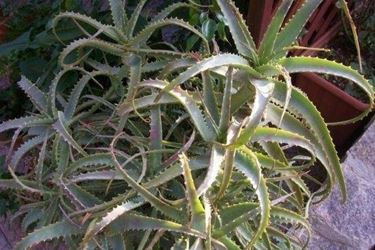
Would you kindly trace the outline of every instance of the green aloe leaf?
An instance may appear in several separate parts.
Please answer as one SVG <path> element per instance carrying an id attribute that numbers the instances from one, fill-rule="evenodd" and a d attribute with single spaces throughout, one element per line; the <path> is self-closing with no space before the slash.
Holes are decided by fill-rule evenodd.
<path id="1" fill-rule="evenodd" d="M 148 0 L 140 0 L 137 5 L 132 14 L 130 18 L 125 31 L 126 31 L 127 35 L 129 38 L 133 37 L 135 28 L 137 24 L 139 17 L 143 8 L 147 1 Z"/>
<path id="2" fill-rule="evenodd" d="M 256 93 L 254 102 L 251 113 L 243 122 L 244 127 L 241 131 L 237 139 L 232 143 L 232 147 L 235 146 L 240 146 L 246 144 L 251 138 L 254 132 L 256 127 L 260 122 L 267 105 L 272 95 L 274 87 L 274 83 L 267 80 L 261 80 L 255 79 L 250 81 L 256 87 Z"/>
<path id="3" fill-rule="evenodd" d="M 160 150 L 163 148 L 162 143 L 162 134 L 163 130 L 162 123 L 160 107 L 160 105 L 152 107 L 151 106 L 150 112 L 150 116 L 151 120 L 150 125 L 150 144 L 149 149 L 152 150 Z M 151 153 L 149 159 L 149 172 L 151 173 L 159 170 L 161 166 L 162 157 L 162 153 Z"/>
<path id="4" fill-rule="evenodd" d="M 104 216 L 96 223 L 94 227 L 88 228 L 82 242 L 84 244 L 88 242 L 97 234 L 101 231 L 111 223 L 113 222 L 121 216 L 122 216 L 129 211 L 130 211 L 144 204 L 145 203 L 143 199 L 139 197 L 136 198 L 128 201 L 127 201 L 119 205 L 114 208 Z"/>
<path id="5" fill-rule="evenodd" d="M 224 236 L 219 239 L 225 246 L 228 250 L 240 250 L 241 248 L 233 241 L 228 237 L 226 236 Z"/>
<path id="6" fill-rule="evenodd" d="M 266 61 L 267 58 L 269 58 L 274 50 L 274 47 L 276 42 L 276 38 L 282 25 L 284 20 L 287 15 L 290 8 L 293 2 L 293 0 L 283 0 L 278 8 L 277 12 L 274 15 L 271 22 L 268 26 L 267 30 L 260 44 L 259 48 L 259 52 L 261 63 Z"/>
<path id="7" fill-rule="evenodd" d="M 240 56 L 232 54 L 223 53 L 219 55 L 213 56 L 198 62 L 185 71 L 180 74 L 173 80 L 168 85 L 164 90 L 165 92 L 169 91 L 178 85 L 187 81 L 191 78 L 205 71 L 213 69 L 218 67 L 225 66 L 232 66 L 233 68 L 237 68 L 242 69 L 252 76 L 257 77 L 262 77 L 259 73 L 250 67 L 246 59 Z"/>
<path id="8" fill-rule="evenodd" d="M 135 110 L 137 110 L 150 107 L 155 106 L 162 104 L 170 104 L 179 103 L 178 99 L 173 97 L 173 96 L 167 94 L 163 94 L 156 103 L 155 100 L 158 96 L 157 94 L 152 94 L 150 95 L 149 95 L 134 99 L 127 101 L 125 101 L 118 106 L 118 114 L 122 116 L 131 112 Z"/>
<path id="9" fill-rule="evenodd" d="M 173 12 L 181 8 L 187 8 L 196 10 L 200 10 L 197 7 L 192 4 L 181 2 L 177 2 L 179 3 L 174 3 L 168 6 L 152 18 L 152 22 L 154 22 L 165 19 L 166 18 Z"/>
<path id="10" fill-rule="evenodd" d="M 257 61 L 257 57 L 256 48 L 255 44 L 246 24 L 237 8 L 231 0 L 218 0 L 216 1 L 220 8 L 220 9 L 223 14 L 225 18 L 226 23 L 229 27 L 230 31 L 239 54 L 248 58 L 250 58 L 254 61 Z"/>
<path id="11" fill-rule="evenodd" d="M 245 147 L 241 147 L 238 151 L 235 158 L 235 167 L 248 178 L 250 182 L 254 188 L 258 198 L 261 217 L 258 227 L 247 246 L 249 248 L 259 239 L 266 229 L 269 223 L 271 205 L 267 188 L 260 166 L 260 164 L 254 153 L 249 149 Z"/>
<path id="12" fill-rule="evenodd" d="M 289 165 L 287 165 L 283 162 L 281 161 L 275 160 L 274 155 L 271 155 L 271 157 L 263 155 L 264 154 L 259 153 L 255 153 L 262 167 L 265 168 L 271 169 L 282 174 L 283 176 L 292 177 L 291 181 L 298 185 L 304 192 L 306 195 L 310 196 L 311 194 L 309 189 L 304 182 L 298 175 L 298 170 L 296 170 L 290 169 Z"/>
<path id="13" fill-rule="evenodd" d="M 333 75 L 347 79 L 354 82 L 359 87 L 364 90 L 368 97 L 369 105 L 365 112 L 354 118 L 344 121 L 339 121 L 334 123 L 330 123 L 330 125 L 339 125 L 344 124 L 353 123 L 367 116 L 372 109 L 372 105 L 374 102 L 374 90 L 371 84 L 359 73 L 355 70 L 345 65 L 324 59 L 311 57 L 291 57 L 287 58 L 279 59 L 278 63 L 284 67 L 287 71 L 291 73 L 306 72 L 313 72 Z"/>
<path id="14" fill-rule="evenodd" d="M 141 44 L 145 44 L 151 36 L 156 30 L 168 25 L 175 25 L 187 30 L 193 33 L 202 39 L 206 52 L 209 52 L 209 45 L 207 40 L 203 34 L 191 25 L 188 23 L 182 20 L 175 18 L 169 18 L 161 20 L 155 22 L 148 25 L 140 32 L 129 41 L 129 45 L 132 46 L 136 47 L 140 45 Z"/>
<path id="15" fill-rule="evenodd" d="M 68 121 L 69 120 L 73 117 L 73 116 L 77 107 L 79 99 L 80 96 L 84 88 L 91 78 L 89 75 L 84 75 L 77 83 L 73 89 L 69 97 L 67 105 L 64 110 L 64 115 Z"/>
<path id="16" fill-rule="evenodd" d="M 284 222 L 291 223 L 296 223 L 302 225 L 307 231 L 307 239 L 304 246 L 302 247 L 304 248 L 306 247 L 311 237 L 311 230 L 310 225 L 307 219 L 296 213 L 290 210 L 281 207 L 275 206 L 273 206 L 271 210 L 271 217 L 275 219 L 276 221 L 280 221 L 282 223 L 286 223 Z"/>
<path id="17" fill-rule="evenodd" d="M 231 91 L 233 84 L 233 78 L 232 76 L 233 72 L 233 68 L 229 67 L 226 75 L 226 79 L 223 98 L 222 101 L 221 111 L 219 124 L 218 133 L 219 140 L 225 140 L 227 136 L 227 132 L 229 128 L 231 116 Z"/>
<path id="18" fill-rule="evenodd" d="M 56 122 L 54 123 L 53 127 L 61 136 L 66 142 L 74 148 L 80 153 L 85 156 L 87 156 L 87 154 L 83 148 L 75 141 L 71 134 L 68 130 L 68 127 L 66 126 L 67 122 L 65 119 L 63 112 L 59 111 L 58 112 L 58 118 Z"/>
<path id="19" fill-rule="evenodd" d="M 193 229 L 188 229 L 188 227 L 171 221 L 164 220 L 143 216 L 132 213 L 128 213 L 122 216 L 121 216 L 116 220 L 110 224 L 107 228 L 109 235 L 115 234 L 120 231 L 133 230 L 143 230 L 141 231 L 150 230 L 157 230 L 162 229 L 170 231 L 179 232 L 185 234 L 194 236 L 204 238 L 204 235 Z"/>
<path id="20" fill-rule="evenodd" d="M 323 0 L 308 0 L 310 1 L 305 1 L 301 8 L 300 8 L 292 18 L 278 34 L 275 43 L 274 50 L 277 52 L 283 52 L 281 53 L 286 56 L 287 50 L 283 51 L 284 48 L 288 47 L 294 43 L 298 37 L 316 8 L 317 8 Z"/>
<path id="21" fill-rule="evenodd" d="M 204 179 L 200 185 L 197 191 L 198 195 L 200 196 L 206 192 L 209 189 L 216 179 L 218 175 L 221 168 L 221 164 L 223 160 L 223 155 L 219 146 L 213 144 L 211 152 L 210 161 L 206 175 Z"/>
<path id="22" fill-rule="evenodd" d="M 253 202 L 247 202 L 245 203 L 240 203 L 228 206 L 221 208 L 219 213 L 222 221 L 222 224 L 226 224 L 245 214 L 249 213 L 249 211 L 255 210 L 259 207 L 259 203 Z"/>
<path id="23" fill-rule="evenodd" d="M 43 113 L 47 113 L 47 99 L 45 93 L 44 93 L 34 84 L 30 81 L 24 76 L 21 76 L 21 80 L 17 83 L 20 88 L 26 93 L 34 105 L 39 111 Z"/>
<path id="24" fill-rule="evenodd" d="M 187 157 L 183 154 L 181 154 L 180 157 L 181 165 L 183 169 L 183 173 L 185 182 L 186 192 L 186 197 L 188 201 L 191 214 L 191 224 L 192 228 L 201 232 L 205 232 L 205 210 L 200 200 L 196 189 L 195 186 L 193 178 Z"/>
<path id="25" fill-rule="evenodd" d="M 59 57 L 59 64 L 67 68 L 75 66 L 81 63 L 82 61 L 85 57 L 80 57 L 74 61 L 72 62 L 67 63 L 66 60 L 67 56 L 78 49 L 86 48 L 99 49 L 102 51 L 115 56 L 122 56 L 125 50 L 121 47 L 114 43 L 108 42 L 101 40 L 93 38 L 82 38 L 72 42 L 67 46 L 64 48 Z"/>
<path id="26" fill-rule="evenodd" d="M 94 206 L 103 202 L 98 198 L 92 194 L 88 192 L 78 185 L 74 183 L 70 183 L 72 184 L 65 185 L 65 187 L 69 192 L 72 196 L 74 196 L 77 201 L 85 208 Z"/>
<path id="27" fill-rule="evenodd" d="M 289 110 L 298 117 L 302 117 L 307 123 L 307 127 L 311 128 L 313 135 L 297 122 L 293 119 L 289 122 L 291 119 L 290 115 L 286 114 L 283 124 L 280 125 L 288 129 L 292 129 L 309 139 L 317 149 L 316 151 L 318 159 L 321 161 L 328 171 L 329 176 L 328 188 L 325 193 L 327 194 L 331 188 L 334 181 L 335 176 L 338 180 L 344 201 L 346 198 L 346 189 L 345 182 L 339 159 L 327 126 L 324 121 L 319 112 L 309 99 L 301 91 L 294 87 L 293 88 L 289 106 Z M 286 84 L 279 82 L 274 82 L 276 83 L 273 97 L 281 103 L 285 100 L 286 91 Z M 299 128 L 298 130 L 294 130 L 295 128 Z M 314 142 L 318 141 L 318 143 L 314 143 Z"/>
<path id="28" fill-rule="evenodd" d="M 45 136 L 37 136 L 33 138 L 28 140 L 25 142 L 19 147 L 17 149 L 13 155 L 12 156 L 10 164 L 12 167 L 13 168 L 17 167 L 18 164 L 22 157 L 28 152 L 32 149 L 39 145 L 43 143 L 45 139 Z M 50 133 L 49 137 L 53 136 Z"/>
<path id="29" fill-rule="evenodd" d="M 123 177 L 126 182 L 147 201 L 150 203 L 157 209 L 163 213 L 167 216 L 176 220 L 180 220 L 182 219 L 182 215 L 180 210 L 168 204 L 157 197 L 148 190 L 143 186 L 137 183 L 127 172 L 127 171 L 122 168 L 120 163 L 119 163 L 115 153 L 115 147 L 114 149 L 115 144 L 118 139 L 118 135 L 117 137 L 115 137 L 110 146 L 112 159 L 115 164 L 115 166 L 120 173 Z"/>
<path id="30" fill-rule="evenodd" d="M 127 20 L 127 16 L 125 10 L 125 1 L 121 0 L 109 0 L 110 7 L 111 11 L 112 18 L 116 28 L 121 31 L 124 32 L 126 31 Z"/>
<path id="31" fill-rule="evenodd" d="M 213 141 L 216 136 L 216 130 L 212 127 L 211 123 L 206 123 L 207 120 L 202 113 L 201 109 L 197 105 L 194 100 L 187 92 L 180 89 L 175 88 L 168 93 L 179 100 L 179 101 L 185 108 L 189 113 L 195 125 L 202 137 L 206 141 Z M 169 85 L 164 81 L 156 80 L 147 80 L 139 84 L 139 87 L 152 87 L 157 88 L 163 90 Z"/>
<path id="32" fill-rule="evenodd" d="M 53 20 L 52 26 L 54 31 L 54 33 L 57 38 L 59 37 L 56 32 L 56 28 L 61 19 L 72 19 L 79 22 L 82 22 L 96 29 L 96 30 L 101 32 L 110 38 L 116 41 L 123 41 L 125 36 L 121 36 L 121 32 L 120 32 L 114 27 L 109 25 L 105 25 L 94 19 L 85 15 L 79 14 L 80 13 L 68 12 L 63 12 L 56 16 Z"/>
<path id="33" fill-rule="evenodd" d="M 77 235 L 82 233 L 81 228 L 67 221 L 61 221 L 36 230 L 29 234 L 19 242 L 17 244 L 14 249 L 17 250 L 22 250 L 27 249 L 37 244 L 48 240 L 57 239 L 61 237 L 65 237 L 70 236 Z M 82 226 L 83 228 L 86 226 Z"/>
<path id="34" fill-rule="evenodd" d="M 13 179 L 0 179 L 0 186 L 2 189 L 6 189 L 21 190 L 25 188 L 15 180 Z M 36 189 L 41 187 L 34 181 L 27 180 L 20 178 L 21 182 L 30 187 Z"/>
<path id="35" fill-rule="evenodd" d="M 202 78 L 203 90 L 203 100 L 204 106 L 207 111 L 207 112 L 212 119 L 214 124 L 217 125 L 219 124 L 219 113 L 218 109 L 217 100 L 214 91 L 214 83 L 210 76 L 210 73 L 206 71 L 201 74 Z"/>
<path id="36" fill-rule="evenodd" d="M 30 126 L 32 123 L 39 120 L 40 121 L 45 121 L 40 118 L 36 116 L 29 116 L 25 117 L 17 118 L 15 119 L 6 121 L 1 123 L 0 126 L 0 133 L 12 129 L 21 128 Z M 43 125 L 43 123 L 40 124 L 36 123 L 36 126 L 41 125 Z M 47 123 L 46 123 L 47 125 L 49 124 Z"/>
<path id="37" fill-rule="evenodd" d="M 254 132 L 254 134 L 252 138 L 251 139 L 252 142 L 269 141 L 280 143 L 285 143 L 289 145 L 302 147 L 303 148 L 310 152 L 312 158 L 311 163 L 313 163 L 315 158 L 315 150 L 311 142 L 306 139 L 302 136 L 298 134 L 283 130 L 275 128 L 267 127 L 257 127 Z"/>

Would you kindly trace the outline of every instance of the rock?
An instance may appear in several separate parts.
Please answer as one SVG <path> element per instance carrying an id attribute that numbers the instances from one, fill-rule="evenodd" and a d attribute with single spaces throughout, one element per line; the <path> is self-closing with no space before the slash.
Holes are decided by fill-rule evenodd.
<path id="1" fill-rule="evenodd" d="M 349 152 L 347 158 L 343 164 L 344 172 L 346 178 L 348 191 L 348 201 L 344 204 L 341 203 L 341 195 L 337 185 L 329 198 L 322 203 L 313 207 L 310 212 L 310 219 L 313 229 L 313 236 L 308 247 L 313 250 L 323 249 L 327 250 L 362 249 L 366 250 L 372 248 L 375 244 L 375 184 L 374 180 L 375 176 L 375 156 L 373 152 L 375 152 L 375 122 L 369 128 L 364 135 L 354 146 Z"/>

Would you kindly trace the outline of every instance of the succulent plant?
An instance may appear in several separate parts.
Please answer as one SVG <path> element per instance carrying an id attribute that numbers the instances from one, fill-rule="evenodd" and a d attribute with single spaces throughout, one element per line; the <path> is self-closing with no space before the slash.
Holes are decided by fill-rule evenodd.
<path id="1" fill-rule="evenodd" d="M 327 197 L 335 183 L 339 185 L 345 201 L 346 195 L 344 176 L 326 124 L 318 111 L 304 93 L 291 84 L 291 73 L 310 71 L 335 75 L 353 81 L 368 94 L 369 108 L 364 114 L 339 124 L 348 123 L 363 118 L 370 111 L 375 93 L 366 79 L 354 70 L 341 64 L 323 59 L 310 57 L 287 57 L 288 49 L 293 46 L 310 16 L 323 0 L 306 1 L 296 15 L 282 26 L 293 0 L 283 0 L 259 47 L 256 47 L 239 11 L 230 0 L 216 0 L 225 19 L 238 54 L 216 53 L 212 45 L 199 30 L 183 20 L 167 17 L 178 8 L 199 8 L 194 2 L 172 4 L 157 15 L 139 31 L 134 31 L 146 0 L 141 0 L 129 18 L 125 12 L 124 2 L 117 0 L 110 0 L 114 25 L 105 25 L 86 16 L 74 13 L 63 13 L 54 18 L 54 27 L 63 19 L 69 19 L 82 30 L 84 37 L 67 45 L 60 55 L 61 70 L 52 82 L 48 93 L 44 93 L 24 77 L 18 84 L 27 93 L 38 113 L 2 123 L 0 132 L 15 129 L 13 142 L 22 134 L 28 139 L 8 158 L 9 170 L 14 179 L 0 180 L 0 185 L 30 197 L 16 214 L 23 217 L 23 228 L 31 232 L 17 244 L 16 249 L 26 249 L 38 243 L 63 237 L 66 245 L 74 249 L 266 249 L 280 248 L 285 249 L 303 248 L 307 245 L 310 229 L 307 218 L 309 205 Z M 157 49 L 148 41 L 154 31 L 169 25 L 177 25 L 201 38 L 200 50 L 196 52 L 180 51 L 168 44 L 170 49 Z M 317 159 L 325 168 L 328 176 L 317 192 L 312 192 L 305 183 L 305 179 L 314 179 L 307 172 Z M 18 177 L 16 169 L 19 160 L 30 151 L 36 155 L 36 165 L 30 173 Z M 81 76 L 69 95 L 57 89 L 64 81 L 64 74 L 76 70 Z M 308 236 L 303 242 L 293 231 L 300 228 Z"/>

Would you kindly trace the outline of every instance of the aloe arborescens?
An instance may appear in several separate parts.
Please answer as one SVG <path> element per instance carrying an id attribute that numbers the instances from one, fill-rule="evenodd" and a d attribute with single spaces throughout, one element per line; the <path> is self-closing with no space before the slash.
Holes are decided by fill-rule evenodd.
<path id="1" fill-rule="evenodd" d="M 166 248 L 181 249 L 244 249 L 303 248 L 308 243 L 287 232 L 291 227 L 302 226 L 309 235 L 309 225 L 306 217 L 310 201 L 322 200 L 328 196 L 334 184 L 338 183 L 345 201 L 346 191 L 343 173 L 326 124 L 316 108 L 301 91 L 291 85 L 291 73 L 310 71 L 340 76 L 354 82 L 368 94 L 369 108 L 363 115 L 341 123 L 352 122 L 364 117 L 372 107 L 374 92 L 367 80 L 356 71 L 339 63 L 313 57 L 287 57 L 287 48 L 293 45 L 313 11 L 318 7 L 322 0 L 307 0 L 297 14 L 282 27 L 285 18 L 293 0 L 283 0 L 259 46 L 256 47 L 239 11 L 230 0 L 217 0 L 237 50 L 237 54 L 211 54 L 211 44 L 199 30 L 182 20 L 167 17 L 175 10 L 181 8 L 199 8 L 195 3 L 175 3 L 163 10 L 137 33 L 138 19 L 146 1 L 141 0 L 130 17 L 126 14 L 123 2 L 119 0 L 110 0 L 113 25 L 105 25 L 84 15 L 63 12 L 54 19 L 55 26 L 63 19 L 73 20 L 85 36 L 65 47 L 60 56 L 61 71 L 52 82 L 49 93 L 43 92 L 24 77 L 18 84 L 28 95 L 39 113 L 1 123 L 0 132 L 15 129 L 14 141 L 22 132 L 28 139 L 7 159 L 13 179 L 0 181 L 0 186 L 22 193 L 36 193 L 27 204 L 21 206 L 17 216 L 23 216 L 23 228 L 32 231 L 17 244 L 16 249 L 25 249 L 43 241 L 64 237 L 65 243 L 72 248 L 139 249 Z M 199 37 L 201 42 L 199 55 L 173 49 L 156 49 L 148 42 L 153 32 L 167 25 L 177 25 Z M 304 181 L 308 176 L 307 170 L 317 159 L 327 170 L 327 178 L 319 191 L 312 193 Z M 17 176 L 16 166 L 24 154 L 39 148 L 35 168 L 27 175 Z M 57 91 L 64 75 L 72 70 L 82 75 L 68 96 Z M 287 148 L 298 148 L 297 155 L 291 155 Z M 97 91 L 97 84 L 103 85 L 106 91 Z"/>

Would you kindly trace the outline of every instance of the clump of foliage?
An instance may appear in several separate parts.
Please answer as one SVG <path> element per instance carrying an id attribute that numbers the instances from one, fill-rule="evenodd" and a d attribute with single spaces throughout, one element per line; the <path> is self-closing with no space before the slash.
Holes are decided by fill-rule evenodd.
<path id="1" fill-rule="evenodd" d="M 79 1 L 64 0 L 52 1 L 41 0 L 21 1 L 6 0 L 0 3 L 0 16 L 4 16 L 4 21 L 7 28 L 5 39 L 0 46 L 0 89 L 2 90 L 0 94 L 0 121 L 12 118 L 31 109 L 30 104 L 25 95 L 17 87 L 13 82 L 17 82 L 22 74 L 32 81 L 43 90 L 48 89 L 49 83 L 58 72 L 60 67 L 57 62 L 58 55 L 64 46 L 58 41 L 53 33 L 51 24 L 53 17 L 62 11 L 80 11 L 95 17 L 100 17 L 100 20 L 110 19 L 110 14 L 101 1 L 96 0 L 89 3 L 83 4 Z M 57 27 L 62 41 L 68 42 L 80 36 L 81 32 L 77 27 L 70 25 Z M 70 77 L 76 77 L 73 73 Z"/>
<path id="2" fill-rule="evenodd" d="M 23 217 L 23 228 L 31 232 L 17 244 L 16 249 L 25 249 L 41 242 L 63 238 L 66 244 L 74 249 L 110 248 L 115 249 L 181 249 L 242 249 L 303 248 L 309 240 L 301 241 L 289 229 L 303 228 L 309 236 L 310 229 L 307 219 L 309 203 L 323 200 L 329 195 L 335 183 L 339 184 L 344 201 L 346 197 L 345 181 L 337 155 L 326 125 L 316 108 L 301 91 L 291 85 L 291 73 L 311 71 L 339 76 L 353 81 L 367 93 L 369 104 L 373 103 L 374 91 L 366 79 L 356 71 L 339 63 L 312 57 L 287 57 L 287 48 L 293 45 L 313 11 L 318 7 L 322 0 L 307 1 L 292 19 L 281 28 L 293 0 L 283 0 L 260 45 L 257 49 L 240 13 L 230 0 L 217 0 L 215 4 L 219 7 L 237 50 L 238 54 L 220 53 L 216 48 L 212 37 L 207 37 L 197 28 L 183 20 L 169 17 L 173 11 L 182 8 L 201 8 L 192 2 L 172 4 L 143 24 L 143 28 L 136 30 L 140 14 L 147 1 L 141 0 L 129 17 L 125 12 L 124 2 L 118 0 L 109 0 L 114 25 L 104 24 L 85 15 L 69 12 L 59 14 L 52 23 L 54 29 L 62 22 L 68 21 L 80 28 L 85 36 L 66 45 L 58 59 L 62 68 L 52 81 L 48 92 L 43 92 L 24 76 L 18 84 L 29 97 L 37 111 L 31 115 L 1 123 L 0 132 L 15 129 L 13 140 L 23 134 L 24 141 L 7 160 L 12 179 L 1 179 L 0 186 L 28 195 L 29 198 L 16 214 Z M 194 52 L 178 50 L 174 45 L 163 43 L 164 48 L 148 40 L 159 28 L 175 25 L 199 37 L 199 50 Z M 314 194 L 305 183 L 306 178 L 313 179 L 307 172 L 316 160 L 320 161 L 327 171 L 327 179 Z M 27 152 L 35 155 L 35 167 L 25 175 L 17 175 L 17 164 Z M 69 93 L 58 91 L 61 85 L 72 85 L 63 76 L 72 70 L 81 76 Z M 360 116 L 340 123 L 349 123 L 363 118 L 371 110 L 371 106 Z"/>

